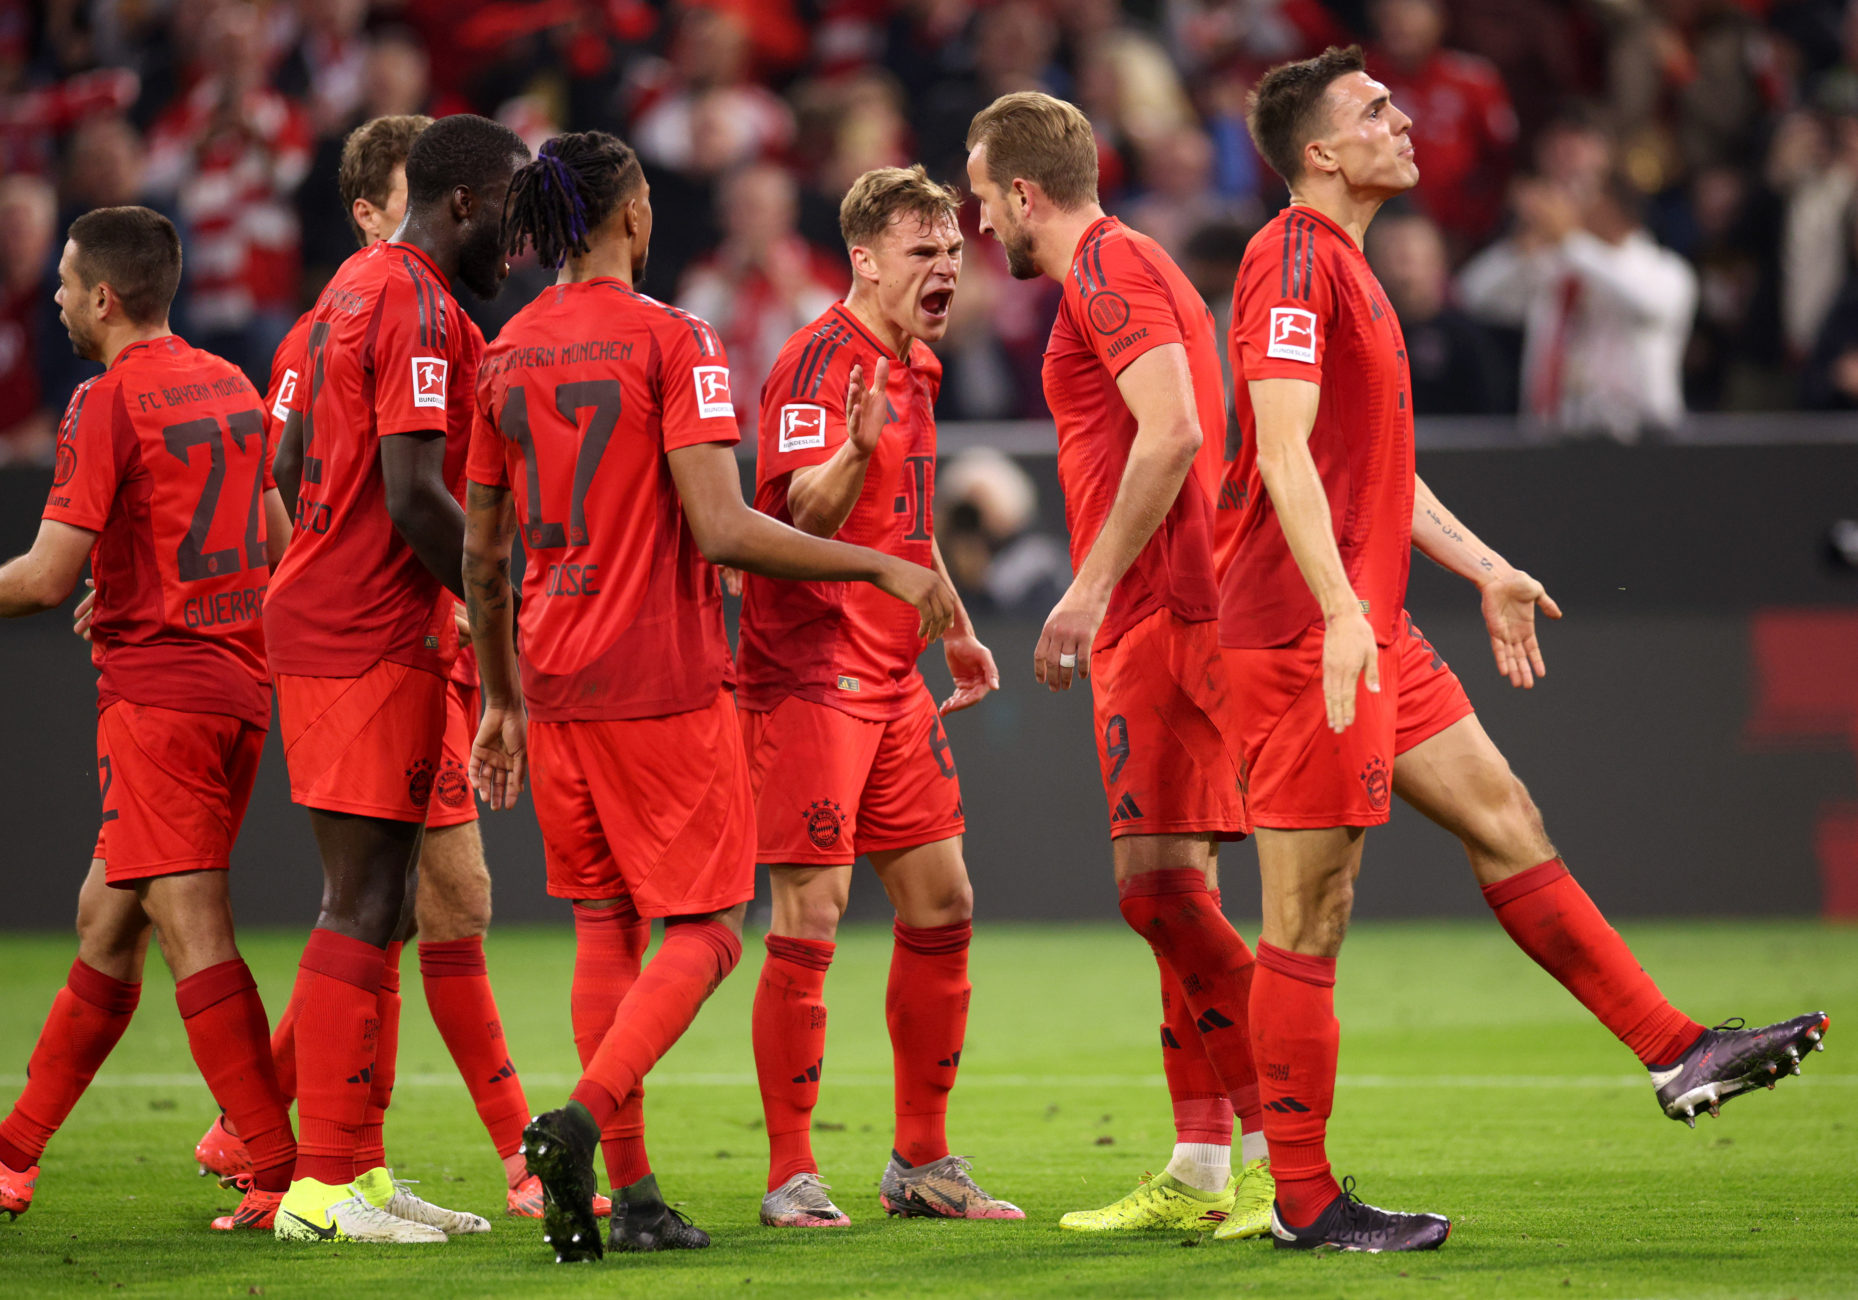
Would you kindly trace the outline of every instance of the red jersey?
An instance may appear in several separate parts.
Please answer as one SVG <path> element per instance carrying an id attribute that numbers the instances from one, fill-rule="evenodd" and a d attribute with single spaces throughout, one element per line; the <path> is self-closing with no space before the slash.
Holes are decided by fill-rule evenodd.
<path id="1" fill-rule="evenodd" d="M 699 552 L 686 521 L 665 453 L 695 444 L 739 442 L 723 346 L 706 322 L 636 292 L 615 278 L 551 286 L 505 325 L 482 365 L 468 469 L 470 481 L 511 490 L 526 555 L 521 612 L 523 688 L 529 713 L 539 721 L 619 720 L 670 715 L 708 706 L 732 676 L 717 571 Z"/>
<path id="2" fill-rule="evenodd" d="M 293 675 L 353 677 L 383 659 L 442 674 L 449 671 L 457 650 L 452 594 L 431 575 L 395 529 L 386 509 L 378 443 L 382 437 L 437 429 L 446 436 L 445 476 L 454 494 L 460 492 L 482 336 L 451 296 L 445 278 L 423 252 L 410 245 L 383 241 L 353 255 L 330 281 L 311 313 L 304 373 L 285 408 L 303 415 L 303 462 L 293 537 L 274 579 L 266 607 L 273 670 Z"/>
<path id="3" fill-rule="evenodd" d="M 1221 645 L 1254 649 L 1288 645 L 1322 617 L 1320 608 L 1297 567 L 1257 468 L 1255 420 L 1247 382 L 1270 378 L 1302 379 L 1321 385 L 1321 400 L 1308 445 L 1326 492 L 1343 566 L 1380 645 L 1390 644 L 1404 601 L 1409 569 L 1415 470 L 1409 367 L 1400 325 L 1363 253 L 1342 229 L 1312 208 L 1288 206 L 1249 243 L 1235 287 L 1231 340 L 1237 420 L 1218 503 Z"/>
<path id="4" fill-rule="evenodd" d="M 936 434 L 933 411 L 943 375 L 940 363 L 926 345 L 912 339 L 906 358 L 899 358 L 870 332 L 844 304 L 834 305 L 786 342 L 761 392 L 755 509 L 791 524 L 787 493 L 793 471 L 827 461 L 848 437 L 844 408 L 852 368 L 859 366 L 868 384 L 881 357 L 890 361 L 885 428 L 867 466 L 861 493 L 835 538 L 931 567 Z M 745 708 L 767 712 L 792 695 L 869 720 L 890 720 L 905 714 L 921 686 L 919 618 L 915 609 L 862 582 L 791 582 L 746 575 L 740 630 L 738 703 Z"/>
<path id="5" fill-rule="evenodd" d="M 303 373 L 313 311 L 301 315 L 274 352 L 264 405 L 268 424 L 268 442 L 273 459 L 298 384 Z"/>
<path id="6" fill-rule="evenodd" d="M 261 617 L 269 575 L 263 495 L 270 482 L 261 396 L 235 366 L 172 335 L 125 347 L 106 373 L 86 381 L 74 393 L 60 428 L 54 484 L 42 517 L 97 533 L 90 560 L 98 594 L 90 643 L 98 671 L 100 708 L 122 700 L 145 706 L 233 716 L 258 727 L 268 727 L 271 703 Z"/>
<path id="7" fill-rule="evenodd" d="M 1224 426 L 1225 398 L 1213 317 L 1198 293 L 1158 243 L 1108 216 L 1092 224 L 1078 244 L 1044 358 L 1042 387 L 1057 428 L 1059 478 L 1064 495 L 1073 569 L 1081 568 L 1113 504 L 1138 427 L 1115 382 L 1125 368 L 1153 348 L 1173 342 L 1185 346 L 1203 438 L 1203 452 L 1165 518 L 1116 587 L 1094 644 L 1105 647 L 1154 611 L 1165 607 L 1189 623 L 1212 620 L 1219 612 L 1212 560 L 1211 492 L 1216 479 L 1218 433 Z"/>

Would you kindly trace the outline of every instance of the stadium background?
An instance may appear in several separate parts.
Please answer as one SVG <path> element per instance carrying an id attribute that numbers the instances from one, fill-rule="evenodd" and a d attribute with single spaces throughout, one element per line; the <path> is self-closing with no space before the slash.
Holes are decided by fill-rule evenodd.
<path id="1" fill-rule="evenodd" d="M 1858 102 L 1858 5 L 1828 0 L 1067 0 L 720 0 L 716 3 L 408 0 L 0 0 L 0 552 L 23 550 L 37 525 L 57 410 L 91 367 L 71 357 L 50 299 L 64 224 L 91 205 L 146 201 L 180 222 L 189 263 L 176 328 L 264 379 L 273 345 L 352 246 L 334 191 L 335 154 L 347 129 L 378 112 L 478 110 L 539 142 L 557 129 L 599 127 L 622 133 L 646 156 L 658 219 L 647 288 L 715 321 L 728 344 L 745 416 L 779 342 L 846 286 L 836 196 L 866 167 L 915 159 L 958 181 L 967 118 L 999 92 L 1035 86 L 1079 101 L 1099 130 L 1105 206 L 1164 241 L 1222 318 L 1244 241 L 1285 198 L 1243 133 L 1242 92 L 1268 64 L 1357 38 L 1417 124 L 1422 186 L 1376 227 L 1401 235 L 1369 247 L 1413 341 L 1422 474 L 1493 544 L 1544 579 L 1569 616 L 1544 634 L 1551 677 L 1526 696 L 1495 679 L 1469 589 L 1417 567 L 1411 606 L 1546 811 L 1557 841 L 1609 915 L 1858 914 L 1858 527 Z M 1008 279 L 997 246 L 972 232 L 945 359 L 938 531 L 1006 680 L 1004 691 L 949 724 L 970 812 L 969 854 L 983 918 L 1110 917 L 1113 903 L 1086 701 L 1036 690 L 1028 664 L 1040 622 L 1066 577 L 1060 505 L 1037 372 L 1056 287 Z M 1573 418 L 1539 396 L 1540 334 L 1573 353 L 1583 340 L 1493 307 L 1465 273 L 1492 249 L 1559 239 L 1606 191 L 1646 256 L 1668 257 L 1697 305 L 1669 327 L 1669 380 L 1687 414 L 1648 404 Z M 0 635 L 0 679 L 8 684 L 0 783 L 14 798 L 0 841 L 5 928 L 66 927 L 96 822 L 91 670 L 64 620 L 47 616 Z M 236 858 L 235 897 L 245 923 L 303 925 L 318 897 L 317 860 L 273 744 Z M 1374 838 L 1358 910 L 1367 917 L 1483 912 L 1456 845 L 1410 813 Z M 527 808 L 485 821 L 501 920 L 566 918 L 542 893 L 539 837 Z M 489 335 L 548 278 L 520 263 L 499 302 L 472 306 Z M 879 890 L 859 888 L 852 916 L 882 917 Z M 1227 881 L 1244 880 L 1251 852 L 1227 854 Z"/>

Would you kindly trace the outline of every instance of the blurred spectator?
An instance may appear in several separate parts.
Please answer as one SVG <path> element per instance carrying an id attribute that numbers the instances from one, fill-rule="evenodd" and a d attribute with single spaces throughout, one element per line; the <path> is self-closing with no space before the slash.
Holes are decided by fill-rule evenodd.
<path id="1" fill-rule="evenodd" d="M 1183 270 L 1207 304 L 1214 318 L 1224 380 L 1229 395 L 1233 384 L 1229 338 L 1233 297 L 1245 250 L 1262 223 L 1262 217 L 1237 222 L 1221 221 L 1208 224 L 1191 233 L 1178 260 Z M 1222 431 L 1202 431 L 1205 436 L 1224 436 Z"/>
<path id="2" fill-rule="evenodd" d="M 51 349 L 69 346 L 57 323 L 51 296 L 56 289 L 53 273 L 60 245 L 56 237 L 56 197 L 48 181 L 27 174 L 0 178 L 0 465 L 19 463 L 49 463 L 55 444 L 55 412 L 50 408 L 62 395 L 47 391 L 42 381 L 42 365 Z"/>
<path id="3" fill-rule="evenodd" d="M 1031 477 L 1011 459 L 991 448 L 976 448 L 961 452 L 938 468 L 936 524 L 938 543 L 952 580 L 974 613 L 1043 612 L 1064 593 L 1072 578 L 1068 553 L 1060 540 L 1038 531 L 1038 491 Z"/>
<path id="4" fill-rule="evenodd" d="M 85 212 L 99 207 L 128 205 L 140 202 L 144 198 L 145 148 L 140 135 L 128 121 L 115 114 L 90 118 L 73 133 L 67 147 L 62 188 L 66 223 Z"/>
<path id="5" fill-rule="evenodd" d="M 239 365 L 261 388 L 268 374 L 271 355 L 295 319 L 300 277 L 299 223 L 292 199 L 309 166 L 311 142 L 308 119 L 300 108 L 265 85 L 259 13 L 248 5 L 232 4 L 213 8 L 204 21 L 195 62 L 201 74 L 194 88 L 167 110 L 157 122 L 150 139 L 148 185 L 156 195 L 170 198 L 183 225 L 189 293 L 184 330 L 192 343 Z"/>
<path id="6" fill-rule="evenodd" d="M 1563 192 L 1577 207 L 1584 207 L 1597 195 L 1616 167 L 1616 144 L 1599 111 L 1590 104 L 1578 101 L 1566 105 L 1545 125 L 1536 139 L 1533 151 L 1538 177 Z"/>
<path id="7" fill-rule="evenodd" d="M 750 80 L 750 32 L 741 14 L 697 5 L 682 11 L 672 38 L 668 58 L 644 65 L 631 89 L 629 141 L 647 163 L 688 171 L 696 161 L 699 100 L 709 94 L 717 97 L 714 110 L 738 139 L 744 155 L 754 158 L 769 157 L 787 148 L 793 140 L 794 122 L 787 104 L 764 85 Z"/>
<path id="8" fill-rule="evenodd" d="M 1022 90 L 1041 90 L 1060 95 L 1070 94 L 1070 86 L 1055 61 L 1058 32 L 1043 10 L 1031 0 L 1003 0 L 980 8 L 959 38 L 945 54 L 940 76 L 925 88 L 915 104 L 914 120 L 918 131 L 920 158 L 934 175 L 958 175 L 966 153 L 965 136 L 974 114 L 1002 94 Z M 902 68 L 917 55 L 913 48 L 892 46 L 888 65 L 909 81 Z M 919 10 L 949 9 L 954 6 L 928 0 L 915 6 Z"/>
<path id="9" fill-rule="evenodd" d="M 943 366 L 943 380 L 937 404 L 937 417 L 944 421 L 971 419 L 1006 419 L 1020 416 L 1024 404 L 1018 377 L 993 325 L 1003 288 L 1002 275 L 969 237 L 964 253 L 958 289 L 951 304 L 948 331 L 934 349 Z"/>
<path id="10" fill-rule="evenodd" d="M 1812 351 L 1851 262 L 1843 232 L 1858 200 L 1858 117 L 1842 116 L 1829 120 L 1802 110 L 1783 119 L 1775 133 L 1768 157 L 1768 181 L 1786 204 L 1780 248 L 1782 317 L 1786 340 L 1794 356 L 1803 357 Z"/>
<path id="11" fill-rule="evenodd" d="M 1177 263 L 1185 260 L 1188 241 L 1195 232 L 1209 225 L 1249 225 L 1254 229 L 1261 223 L 1263 214 L 1254 199 L 1233 199 L 1216 191 L 1213 174 L 1214 149 L 1209 135 L 1191 126 L 1158 138 L 1142 150 L 1140 172 L 1145 189 L 1139 198 L 1120 206 L 1120 214 L 1131 226 L 1157 240 Z"/>
<path id="12" fill-rule="evenodd" d="M 1699 316 L 1685 360 L 1687 404 L 1693 409 L 1753 409 L 1790 402 L 1791 388 L 1784 366 L 1787 350 L 1780 326 L 1778 277 L 1781 206 L 1777 198 L 1736 166 L 1716 165 L 1698 171 L 1685 194 L 1678 248 L 1697 266 L 1699 281 Z"/>
<path id="13" fill-rule="evenodd" d="M 1502 215 L 1505 189 L 1513 164 L 1519 125 L 1497 68 L 1480 57 L 1441 47 L 1448 17 L 1442 0 L 1376 0 L 1371 8 L 1379 43 L 1370 56 L 1371 74 L 1388 86 L 1395 104 L 1412 119 L 1421 180 L 1412 195 L 1421 210 L 1465 250 L 1476 245 L 1494 231 Z"/>
<path id="14" fill-rule="evenodd" d="M 1839 295 L 1828 312 L 1817 343 L 1805 373 L 1802 394 L 1806 406 L 1817 409 L 1858 410 L 1858 269 L 1847 276 Z M 1853 255 L 1853 267 L 1858 268 L 1858 220 L 1848 224 L 1846 242 Z"/>
<path id="15" fill-rule="evenodd" d="M 326 129 L 316 145 L 310 168 L 297 194 L 296 203 L 301 231 L 304 281 L 300 302 L 307 307 L 340 264 L 356 250 L 346 222 L 330 220 L 330 213 L 339 209 L 338 187 L 341 146 L 349 133 L 363 123 L 379 116 L 424 114 L 430 107 L 429 64 L 427 54 L 414 35 L 403 29 L 390 29 L 374 36 L 364 47 L 358 84 L 360 97 L 345 117 Z"/>
<path id="16" fill-rule="evenodd" d="M 0 67 L 0 176 L 26 172 L 45 174 L 52 171 L 56 138 L 93 114 L 119 112 L 135 102 L 141 84 L 135 72 L 124 69 L 104 69 L 45 86 L 13 89 L 4 84 L 5 70 Z"/>
<path id="17" fill-rule="evenodd" d="M 1642 227 L 1642 197 L 1622 175 L 1614 174 L 1584 204 L 1559 184 L 1530 178 L 1514 187 L 1518 223 L 1515 234 L 1481 253 L 1465 267 L 1458 281 L 1465 306 L 1482 318 L 1525 328 L 1521 402 L 1522 413 L 1545 428 L 1564 433 L 1601 432 L 1628 443 L 1646 432 L 1673 430 L 1683 419 L 1681 364 L 1696 308 L 1697 274 L 1680 256 L 1658 245 Z"/>
<path id="18" fill-rule="evenodd" d="M 722 340 L 730 361 L 732 393 L 740 423 L 752 428 L 758 408 L 760 386 L 788 338 L 846 292 L 851 276 L 843 254 L 834 257 L 808 244 L 797 232 L 797 185 L 787 170 L 771 164 L 755 164 L 730 176 L 720 188 L 718 216 L 725 235 L 719 249 L 686 272 L 677 294 L 677 305 L 712 323 Z"/>
<path id="19" fill-rule="evenodd" d="M 295 7 L 301 26 L 275 79 L 276 89 L 306 106 L 314 132 L 320 136 L 342 133 L 355 119 L 365 94 L 371 50 L 361 31 L 368 12 L 369 0 L 297 0 Z"/>
<path id="20" fill-rule="evenodd" d="M 1513 384 L 1507 381 L 1509 368 L 1484 326 L 1450 302 L 1450 269 L 1444 237 L 1435 223 L 1423 213 L 1385 212 L 1370 226 L 1365 251 L 1397 314 L 1407 347 L 1414 412 L 1419 416 L 1500 413 L 1514 410 Z"/>

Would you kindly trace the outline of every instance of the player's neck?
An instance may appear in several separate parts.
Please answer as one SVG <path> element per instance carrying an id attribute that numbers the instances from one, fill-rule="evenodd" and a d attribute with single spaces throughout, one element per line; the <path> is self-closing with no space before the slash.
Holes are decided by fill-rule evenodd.
<path id="1" fill-rule="evenodd" d="M 440 230 L 432 227 L 410 210 L 401 225 L 391 238 L 392 242 L 409 245 L 419 250 L 444 277 L 448 287 L 457 283 L 460 250 L 455 230 Z"/>
<path id="2" fill-rule="evenodd" d="M 585 254 L 572 254 L 561 269 L 557 283 L 578 283 L 604 278 L 619 280 L 631 288 L 634 282 L 634 268 L 629 246 L 625 241 L 615 240 L 597 243 Z"/>
<path id="3" fill-rule="evenodd" d="M 1043 274 L 1061 283 L 1069 273 L 1078 247 L 1087 231 L 1106 215 L 1098 203 L 1092 202 L 1075 209 L 1057 211 L 1048 219 L 1035 254 Z"/>
<path id="4" fill-rule="evenodd" d="M 1362 247 L 1366 230 L 1385 200 L 1385 196 L 1368 196 L 1340 187 L 1300 187 L 1291 193 L 1291 204 L 1316 211 L 1346 232 L 1358 249 Z"/>
<path id="5" fill-rule="evenodd" d="M 855 285 L 845 304 L 846 308 L 872 335 L 891 349 L 894 356 L 900 359 L 906 357 L 912 342 L 912 336 L 889 320 L 882 314 L 872 294 L 860 293 L 860 286 Z"/>
<path id="6" fill-rule="evenodd" d="M 100 358 L 107 369 L 113 365 L 122 352 L 135 344 L 168 336 L 173 332 L 165 316 L 160 322 L 150 325 L 126 325 L 106 333 Z"/>

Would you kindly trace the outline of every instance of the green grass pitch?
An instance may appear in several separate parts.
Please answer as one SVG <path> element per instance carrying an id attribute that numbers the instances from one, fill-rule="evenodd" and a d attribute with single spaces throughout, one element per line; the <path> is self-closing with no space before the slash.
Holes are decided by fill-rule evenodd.
<path id="1" fill-rule="evenodd" d="M 205 1224 L 234 1198 L 194 1172 L 190 1149 L 211 1114 L 157 958 L 137 1020 L 46 1156 L 33 1210 L 0 1230 L 0 1292 L 289 1296 L 776 1295 L 1627 1297 L 1854 1296 L 1858 1285 L 1858 931 L 1807 924 L 1629 924 L 1627 936 L 1669 995 L 1699 1018 L 1765 1021 L 1821 1007 L 1834 1017 L 1829 1049 L 1776 1091 L 1738 1100 L 1693 1132 L 1658 1115 L 1637 1063 L 1491 924 L 1361 925 L 1344 951 L 1337 1001 L 1344 1036 L 1331 1153 L 1375 1204 L 1448 1213 L 1457 1226 L 1442 1252 L 1418 1256 L 1305 1255 L 1171 1234 L 1101 1238 L 1059 1231 L 1060 1213 L 1109 1201 L 1166 1161 L 1173 1138 L 1155 1044 L 1158 1007 L 1152 963 L 1123 927 L 980 926 L 973 951 L 974 1005 L 950 1134 L 985 1186 L 1023 1205 L 1026 1223 L 887 1221 L 875 1200 L 889 1143 L 889 1059 L 882 1012 L 888 933 L 864 928 L 844 934 L 827 988 L 833 1017 L 815 1147 L 852 1229 L 774 1232 L 756 1223 L 766 1160 L 747 1023 L 759 942 L 647 1086 L 648 1140 L 662 1186 L 716 1241 L 709 1251 L 556 1267 L 534 1221 L 504 1219 L 501 1170 L 428 1017 L 411 959 L 389 1154 L 433 1201 L 490 1215 L 494 1231 L 438 1247 L 282 1247 L 263 1234 L 210 1234 Z M 534 1109 L 560 1104 L 574 1073 L 566 1007 L 573 946 L 569 930 L 503 928 L 492 934 L 489 958 L 510 1042 Z M 11 1103 L 44 1012 L 73 952 L 64 936 L 6 936 L 11 995 L 0 1003 L 0 1103 Z M 299 938 L 258 932 L 244 946 L 275 1015 L 288 989 Z"/>

